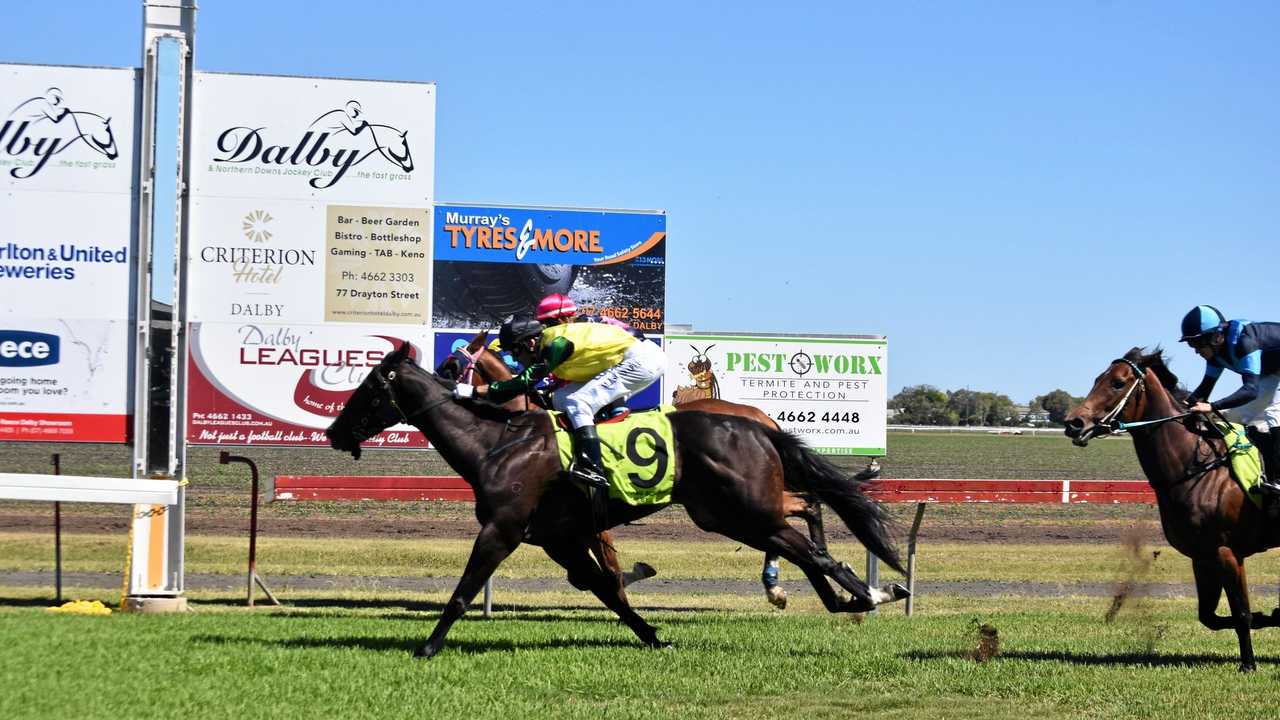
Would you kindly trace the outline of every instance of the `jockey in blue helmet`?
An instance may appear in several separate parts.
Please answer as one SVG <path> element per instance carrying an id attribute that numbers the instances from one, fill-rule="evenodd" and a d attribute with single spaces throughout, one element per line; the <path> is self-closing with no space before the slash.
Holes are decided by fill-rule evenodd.
<path id="1" fill-rule="evenodd" d="M 1261 489 L 1273 495 L 1280 495 L 1280 434 L 1280 323 L 1229 319 L 1213 306 L 1198 305 L 1185 315 L 1182 321 L 1180 341 L 1187 342 L 1206 362 L 1205 376 L 1187 400 L 1192 412 L 1222 411 L 1230 420 L 1246 425 L 1251 442 L 1258 446 L 1267 470 Z M 1207 400 L 1224 369 L 1241 374 L 1242 386 L 1232 394 L 1211 403 Z"/>

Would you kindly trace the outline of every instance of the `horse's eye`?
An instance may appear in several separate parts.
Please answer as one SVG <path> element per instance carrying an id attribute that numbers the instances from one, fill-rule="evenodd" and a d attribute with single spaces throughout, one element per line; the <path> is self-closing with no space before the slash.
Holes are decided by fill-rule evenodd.
<path id="1" fill-rule="evenodd" d="M 1124 381 L 1117 378 L 1112 380 L 1111 386 L 1117 390 L 1123 389 L 1126 383 Z"/>
<path id="2" fill-rule="evenodd" d="M 380 398 L 375 397 L 370 404 L 374 407 L 378 407 L 380 403 Z"/>

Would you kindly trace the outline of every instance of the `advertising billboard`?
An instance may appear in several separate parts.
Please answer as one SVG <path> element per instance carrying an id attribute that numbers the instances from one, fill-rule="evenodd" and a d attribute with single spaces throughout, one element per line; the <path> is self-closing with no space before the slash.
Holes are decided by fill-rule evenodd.
<path id="1" fill-rule="evenodd" d="M 784 429 L 798 435 L 819 452 L 882 457 L 886 453 L 887 340 L 881 336 L 775 336 L 744 334 L 697 333 L 665 336 L 668 367 L 666 376 L 667 402 L 709 397 L 758 406 Z"/>
<path id="2" fill-rule="evenodd" d="M 187 441 L 199 444 L 326 445 L 322 433 L 340 408 L 334 398 L 345 397 L 394 342 L 407 341 L 429 354 L 434 180 L 435 84 L 196 73 L 193 91 L 190 224 L 187 264 L 188 319 L 190 323 Z M 405 445 L 407 433 L 392 429 L 372 442 Z"/>
<path id="3" fill-rule="evenodd" d="M 134 247 L 137 70 L 23 65 L 0 65 L 0 441 L 126 442 L 130 425 L 131 377 L 132 262 Z"/>
<path id="4" fill-rule="evenodd" d="M 552 293 L 564 293 L 574 299 L 580 314 L 607 315 L 622 320 L 647 334 L 661 335 L 665 329 L 665 279 L 666 215 L 658 212 L 441 204 L 436 208 L 432 324 L 439 328 L 467 328 L 496 327 L 509 317 L 521 313 L 532 314 L 540 298 Z"/>

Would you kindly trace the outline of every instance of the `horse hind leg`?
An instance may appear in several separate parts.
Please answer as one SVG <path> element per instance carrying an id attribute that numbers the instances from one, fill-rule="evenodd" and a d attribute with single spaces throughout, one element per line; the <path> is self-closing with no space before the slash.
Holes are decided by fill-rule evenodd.
<path id="1" fill-rule="evenodd" d="M 1249 611 L 1247 589 L 1244 585 L 1243 569 L 1228 548 L 1220 548 L 1216 554 L 1193 560 L 1193 570 L 1197 592 L 1198 620 L 1205 627 L 1213 631 L 1236 629 L 1240 648 L 1241 672 L 1250 672 L 1256 669 L 1249 632 L 1252 618 Z M 1217 608 L 1224 589 L 1226 588 L 1231 615 L 1223 616 L 1217 614 Z"/>
<path id="2" fill-rule="evenodd" d="M 805 521 L 810 538 L 815 546 L 824 553 L 827 549 L 824 528 L 822 522 L 821 504 L 813 497 L 801 493 L 784 492 L 783 513 L 788 517 L 800 517 Z M 778 583 L 779 557 L 776 553 L 766 552 L 761 577 L 767 600 L 780 609 L 785 609 L 787 602 L 787 593 Z"/>
<path id="3" fill-rule="evenodd" d="M 1236 632 L 1239 643 L 1241 657 L 1240 672 L 1252 672 L 1257 669 L 1251 639 L 1251 623 L 1252 617 L 1244 567 L 1230 548 L 1220 547 L 1218 551 L 1218 563 L 1223 584 L 1231 613 L 1232 625 Z"/>
<path id="4" fill-rule="evenodd" d="M 802 569 L 829 612 L 865 612 L 884 602 L 899 599 L 896 591 L 886 592 L 869 586 L 860 579 L 847 567 L 836 561 L 793 528 L 784 524 L 762 542 L 766 550 L 780 555 Z M 840 597 L 828 581 L 829 576 L 851 593 L 852 597 L 847 599 Z"/>

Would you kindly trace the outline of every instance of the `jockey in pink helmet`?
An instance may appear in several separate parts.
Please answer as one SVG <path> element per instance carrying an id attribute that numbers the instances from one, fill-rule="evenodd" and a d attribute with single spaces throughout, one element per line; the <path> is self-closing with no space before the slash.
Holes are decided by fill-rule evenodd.
<path id="1" fill-rule="evenodd" d="M 535 316 L 537 320 L 545 325 L 550 326 L 575 322 L 592 322 L 612 325 L 626 331 L 639 339 L 645 339 L 644 335 L 622 320 L 606 315 L 577 315 L 577 307 L 575 302 L 566 295 L 557 293 L 546 296 L 539 302 Z"/>
<path id="2" fill-rule="evenodd" d="M 571 322 L 577 311 L 576 303 L 565 294 L 555 293 L 545 297 L 539 302 L 535 316 L 538 321 L 548 325 Z"/>

